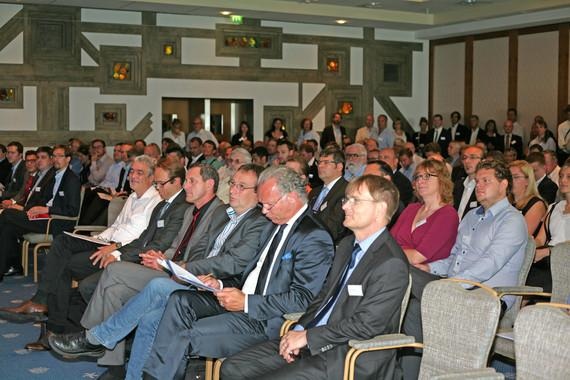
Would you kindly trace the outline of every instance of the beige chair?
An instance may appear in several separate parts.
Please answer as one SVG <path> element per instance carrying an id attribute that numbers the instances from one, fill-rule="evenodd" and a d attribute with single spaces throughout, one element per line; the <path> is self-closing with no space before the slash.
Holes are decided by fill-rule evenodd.
<path id="1" fill-rule="evenodd" d="M 428 379 L 438 376 L 460 372 L 470 376 L 483 374 L 496 378 L 492 369 L 486 369 L 489 354 L 499 319 L 501 308 L 498 294 L 492 289 L 474 282 L 457 279 L 447 279 L 430 282 L 425 288 L 422 298 L 421 309 L 424 344 L 417 343 L 413 337 L 402 334 L 393 334 L 380 336 L 364 341 L 348 341 L 351 348 L 346 356 L 344 378 L 353 380 L 357 358 L 363 353 L 380 350 L 402 348 L 406 347 L 423 349 L 419 379 Z M 465 284 L 482 289 L 482 291 L 471 291 L 464 288 Z"/>
<path id="2" fill-rule="evenodd" d="M 551 303 L 525 307 L 520 312 L 515 323 L 514 330 L 517 371 L 516 375 L 518 380 L 570 380 L 570 346 L 568 342 L 570 338 L 570 305 L 564 304 Z"/>

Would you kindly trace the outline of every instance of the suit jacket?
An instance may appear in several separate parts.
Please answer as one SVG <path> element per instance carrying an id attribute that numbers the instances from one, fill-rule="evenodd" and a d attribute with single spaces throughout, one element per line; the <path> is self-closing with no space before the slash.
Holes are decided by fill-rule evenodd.
<path id="1" fill-rule="evenodd" d="M 154 209 L 151 215 L 148 226 L 137 239 L 119 249 L 122 261 L 140 262 L 139 252 L 150 250 L 164 251 L 169 247 L 176 236 L 183 222 L 184 213 L 189 205 L 185 200 L 185 193 L 183 190 L 172 202 L 172 203 L 164 212 L 162 216 L 159 216 L 166 201 L 161 201 Z"/>
<path id="2" fill-rule="evenodd" d="M 266 334 L 271 339 L 277 338 L 283 319 L 283 314 L 304 311 L 320 290 L 330 267 L 334 253 L 334 246 L 331 236 L 312 214 L 308 209 L 293 225 L 280 251 L 276 253 L 275 263 L 269 276 L 268 286 L 265 295 L 259 294 L 248 295 L 248 315 L 252 318 L 266 323 Z M 259 250 L 255 259 L 251 261 L 239 280 L 242 287 L 249 274 L 256 266 L 258 260 L 265 247 L 270 241 L 276 226 L 271 223 L 261 235 Z M 224 281 L 224 287 L 229 282 Z"/>
<path id="3" fill-rule="evenodd" d="M 523 141 L 521 136 L 512 134 L 511 136 L 510 147 L 506 147 L 505 144 L 505 137 L 504 135 L 500 136 L 500 140 L 499 138 L 497 142 L 498 143 L 497 150 L 499 150 L 503 152 L 508 148 L 513 148 L 516 150 L 517 154 L 517 159 L 522 159 L 523 157 Z"/>
<path id="4" fill-rule="evenodd" d="M 344 216 L 344 212 L 342 208 L 342 199 L 345 195 L 345 190 L 348 183 L 342 176 L 339 179 L 328 193 L 322 203 L 319 210 L 314 213 L 319 220 L 328 230 L 331 234 L 335 244 L 336 244 L 351 232 L 347 228 L 343 226 Z M 308 207 L 311 211 L 324 186 L 323 185 L 311 191 L 308 196 L 309 200 Z"/>
<path id="5" fill-rule="evenodd" d="M 320 141 L 321 148 L 324 149 L 328 143 L 332 142 L 336 142 L 332 125 L 331 125 L 324 128 Z M 345 127 L 341 126 L 340 127 L 341 133 L 343 137 L 346 135 L 346 131 Z M 343 148 L 342 144 L 341 142 L 341 148 Z"/>
<path id="6" fill-rule="evenodd" d="M 79 216 L 81 199 L 81 186 L 80 181 L 76 174 L 67 166 L 64 173 L 58 188 L 53 199 L 52 207 L 48 207 L 50 215 L 59 215 L 73 217 Z M 63 231 L 70 230 L 74 227 L 76 223 L 75 221 L 58 220 L 53 220 L 51 224 L 51 232 L 55 235 L 62 233 Z M 55 173 L 47 187 L 53 189 L 55 182 Z M 48 196 L 48 201 L 52 198 L 53 190 Z"/>
<path id="7" fill-rule="evenodd" d="M 200 247 L 199 244 L 202 236 L 207 229 L 210 223 L 211 217 L 216 208 L 224 204 L 219 198 L 215 197 L 211 202 L 205 213 L 201 217 L 193 233 L 183 254 L 182 261 L 188 261 L 192 252 L 202 252 L 206 247 L 204 246 Z M 186 209 L 183 216 L 183 221 L 179 230 L 176 236 L 172 241 L 170 246 L 164 253 L 168 258 L 172 258 L 176 250 L 183 239 L 185 234 L 193 219 L 193 212 L 195 207 L 192 203 Z"/>
<path id="8" fill-rule="evenodd" d="M 433 138 L 433 133 L 431 136 L 432 141 L 431 139 L 430 141 L 428 137 L 429 129 L 425 134 L 420 132 L 415 132 L 413 138 L 413 142 L 415 146 L 419 153 L 422 153 L 423 151 L 424 146 L 429 143 L 432 142 Z"/>
<path id="9" fill-rule="evenodd" d="M 398 333 L 401 310 L 401 303 L 409 281 L 408 262 L 402 250 L 386 229 L 374 241 L 353 271 L 332 310 L 326 325 L 310 328 L 307 331 L 308 349 L 312 355 L 325 355 L 327 378 L 331 379 L 340 377 L 343 371 L 344 361 L 350 339 L 366 340 L 381 334 Z M 324 287 L 298 322 L 300 326 L 305 326 L 314 319 L 318 312 L 334 294 L 345 268 L 350 261 L 354 243 L 354 237 L 346 237 L 339 246 Z M 374 374 L 375 368 L 359 366 L 357 378 L 392 378 L 390 370 L 394 370 L 395 356 L 391 358 L 392 363 L 383 374 Z M 350 295 L 347 289 L 351 285 L 362 290 L 362 295 Z"/>
<path id="10" fill-rule="evenodd" d="M 440 134 L 439 134 L 437 142 L 441 149 L 441 152 L 442 156 L 446 158 L 448 155 L 447 149 L 449 144 L 452 139 L 451 136 L 451 132 L 449 129 L 443 128 Z M 433 142 L 434 138 L 435 129 L 430 129 L 427 134 L 426 138 L 428 142 L 428 143 Z"/>
<path id="11" fill-rule="evenodd" d="M 309 166 L 308 179 L 309 185 L 310 185 L 312 189 L 323 185 L 323 181 L 320 178 L 318 174 L 318 167 L 317 160 L 314 160 L 313 165 Z"/>
<path id="12" fill-rule="evenodd" d="M 464 125 L 459 123 L 454 134 L 450 132 L 452 132 L 451 126 L 449 129 L 451 136 L 451 140 L 460 141 L 468 141 L 466 140 L 468 133 L 468 128 Z"/>
<path id="13" fill-rule="evenodd" d="M 454 184 L 453 193 L 454 207 L 457 211 L 460 205 L 461 199 L 465 188 L 464 183 L 465 177 L 458 179 Z M 476 193 L 474 189 L 473 191 L 463 213 L 460 217 L 460 221 L 467 213 L 467 212 L 471 210 L 480 206 L 480 204 L 476 198 Z"/>
<path id="14" fill-rule="evenodd" d="M 10 175 L 11 167 L 12 167 L 6 157 L 5 159 L 0 162 L 0 182 L 5 186 L 7 186 L 9 177 Z"/>
<path id="15" fill-rule="evenodd" d="M 548 176 L 545 176 L 538 186 L 538 191 L 542 198 L 549 204 L 555 203 L 558 187 Z"/>
<path id="16" fill-rule="evenodd" d="M 1 198 L 2 200 L 11 199 L 15 197 L 24 185 L 24 177 L 26 173 L 25 162 L 23 159 L 19 164 L 13 176 L 11 172 L 7 178 L 6 186 Z"/>
<path id="17" fill-rule="evenodd" d="M 484 130 L 480 128 L 479 127 L 477 134 L 476 141 L 479 142 L 487 143 L 487 136 Z M 469 143 L 472 133 L 473 132 L 471 128 L 468 128 L 466 140 L 465 140 L 468 145 Z"/>
<path id="18" fill-rule="evenodd" d="M 20 204 L 24 206 L 24 210 L 26 211 L 35 206 L 45 206 L 52 196 L 53 192 L 54 178 L 56 170 L 52 167 L 51 167 L 40 181 L 35 183 L 33 188 L 28 200 L 23 199 Z M 36 175 L 40 175 L 39 171 Z"/>
<path id="19" fill-rule="evenodd" d="M 397 170 L 392 177 L 392 181 L 399 191 L 400 196 L 400 200 L 407 206 L 411 201 L 414 195 L 412 187 L 410 182 L 402 173 Z"/>
<path id="20" fill-rule="evenodd" d="M 260 208 L 256 207 L 248 211 L 225 239 L 217 255 L 213 257 L 207 257 L 211 251 L 218 236 L 230 220 L 226 212 L 228 205 L 220 205 L 213 213 L 208 228 L 202 236 L 202 240 L 206 240 L 206 249 L 199 254 L 193 255 L 191 259 L 186 266 L 189 271 L 194 274 L 205 274 L 212 273 L 217 279 L 223 279 L 240 275 L 251 262 L 255 260 L 259 247 L 261 234 L 271 223 L 262 213 Z"/>

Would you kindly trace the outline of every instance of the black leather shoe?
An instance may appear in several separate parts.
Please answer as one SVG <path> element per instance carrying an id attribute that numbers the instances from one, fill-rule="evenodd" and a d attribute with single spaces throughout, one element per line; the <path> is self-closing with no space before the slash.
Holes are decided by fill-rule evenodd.
<path id="1" fill-rule="evenodd" d="M 23 274 L 23 269 L 15 266 L 10 266 L 9 268 L 3 275 L 6 277 L 14 276 Z"/>
<path id="2" fill-rule="evenodd" d="M 75 358 L 85 356 L 99 358 L 103 356 L 105 352 L 104 346 L 90 344 L 85 335 L 85 331 L 77 333 L 63 334 L 55 334 L 49 337 L 48 339 L 50 347 L 57 353 L 66 358 Z"/>
<path id="3" fill-rule="evenodd" d="M 34 351 L 48 351 L 52 349 L 49 346 L 48 340 L 49 336 L 53 334 L 47 330 L 46 322 L 42 322 L 40 326 L 41 330 L 40 335 L 37 341 L 26 344 L 25 347 L 27 350 Z"/>

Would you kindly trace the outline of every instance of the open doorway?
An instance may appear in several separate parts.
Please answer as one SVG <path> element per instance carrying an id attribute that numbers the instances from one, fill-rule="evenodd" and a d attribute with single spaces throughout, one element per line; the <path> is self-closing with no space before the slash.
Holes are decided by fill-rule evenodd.
<path id="1" fill-rule="evenodd" d="M 182 127 L 185 134 L 192 130 L 192 120 L 196 117 L 203 117 L 205 129 L 209 130 L 215 134 L 216 138 L 220 141 L 230 141 L 233 134 L 237 133 L 241 121 L 245 121 L 253 126 L 253 100 L 249 99 L 221 99 L 199 98 L 162 98 L 162 134 L 169 129 L 173 119 L 179 119 L 182 123 Z"/>

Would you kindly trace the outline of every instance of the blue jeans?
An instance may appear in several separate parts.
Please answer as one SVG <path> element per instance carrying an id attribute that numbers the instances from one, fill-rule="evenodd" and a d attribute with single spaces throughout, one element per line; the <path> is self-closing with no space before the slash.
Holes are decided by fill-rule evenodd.
<path id="1" fill-rule="evenodd" d="M 142 369 L 150 353 L 161 318 L 171 293 L 181 289 L 188 289 L 187 286 L 179 284 L 168 278 L 155 278 L 149 282 L 141 292 L 131 299 L 117 312 L 101 324 L 89 330 L 90 334 L 96 338 L 102 345 L 109 349 L 113 349 L 117 343 L 123 339 L 132 331 L 137 328 L 129 362 L 127 368 L 127 379 L 142 379 Z"/>

